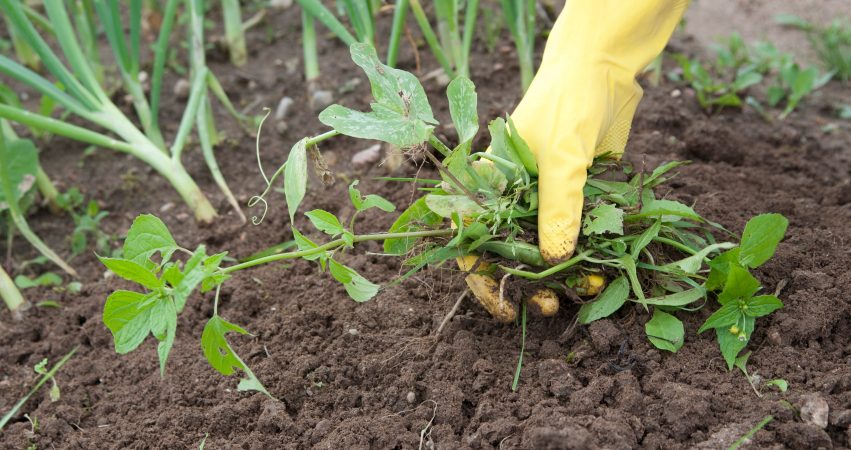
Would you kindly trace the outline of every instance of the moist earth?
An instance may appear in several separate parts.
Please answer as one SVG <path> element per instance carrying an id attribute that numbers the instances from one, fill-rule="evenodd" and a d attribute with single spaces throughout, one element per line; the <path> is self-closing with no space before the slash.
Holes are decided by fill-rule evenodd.
<path id="1" fill-rule="evenodd" d="M 712 334 L 696 334 L 710 308 L 678 316 L 685 321 L 686 343 L 676 355 L 655 349 L 642 330 L 649 317 L 641 307 L 628 307 L 590 326 L 570 327 L 578 308 L 565 299 L 556 318 L 529 320 L 524 363 L 517 392 L 510 390 L 519 352 L 520 327 L 498 324 L 468 298 L 438 336 L 434 333 L 464 288 L 463 275 L 449 265 L 424 272 L 398 285 L 387 285 L 374 300 L 360 305 L 350 300 L 341 286 L 308 261 L 268 265 L 239 273 L 223 286 L 219 314 L 253 333 L 228 339 L 278 401 L 257 393 L 237 392 L 237 378 L 221 376 L 205 362 L 199 345 L 201 331 L 212 310 L 211 295 L 194 295 L 180 318 L 177 338 L 164 378 L 159 375 L 155 344 L 150 339 L 129 355 L 117 355 L 100 315 L 107 294 L 127 284 L 107 275 L 92 253 L 73 260 L 84 286 L 78 295 L 44 289 L 26 291 L 30 300 L 59 300 L 61 309 L 31 308 L 20 322 L 0 313 L 0 410 L 5 412 L 38 378 L 31 368 L 45 356 L 54 362 L 76 345 L 79 351 L 57 375 L 62 399 L 52 403 L 43 389 L 20 410 L 40 422 L 34 434 L 24 416 L 15 417 L 0 436 L 0 447 L 153 449 L 196 448 L 206 437 L 206 449 L 318 448 L 437 448 L 646 449 L 726 448 L 770 414 L 775 418 L 749 440 L 746 448 L 849 448 L 851 444 L 851 307 L 851 137 L 848 124 L 832 117 L 834 103 L 851 103 L 848 86 L 832 81 L 785 121 L 766 122 L 753 111 L 706 114 L 700 110 L 690 90 L 665 83 L 646 87 L 625 159 L 648 170 L 670 160 L 692 159 L 661 194 L 693 205 L 700 214 L 739 233 L 750 216 L 777 211 L 790 219 L 787 238 L 757 275 L 769 292 L 778 289 L 786 307 L 757 322 L 748 369 L 763 380 L 783 378 L 790 384 L 787 393 L 765 388 L 759 398 L 741 373 L 727 371 Z M 282 195 L 273 196 L 262 225 L 242 224 L 217 192 L 197 150 L 185 155 L 186 164 L 222 214 L 212 226 L 198 226 L 171 187 L 148 168 L 129 157 L 104 150 L 84 155 L 84 145 L 55 137 L 41 143 L 43 166 L 65 188 L 75 186 L 110 212 L 102 227 L 111 234 L 123 235 L 139 212 L 161 216 L 184 247 L 204 245 L 239 258 L 291 238 Z M 266 172 L 274 171 L 296 139 L 324 131 L 310 108 L 300 66 L 298 15 L 289 10 L 271 15 L 249 34 L 250 65 L 235 70 L 220 51 L 210 51 L 211 66 L 235 102 L 257 113 L 286 95 L 296 100 L 284 136 L 268 123 L 259 140 Z M 384 175 L 436 177 L 434 169 L 406 155 L 394 172 L 388 164 L 351 165 L 351 156 L 370 144 L 339 137 L 321 147 L 338 180 L 329 188 L 314 179 L 302 209 L 322 208 L 344 217 L 352 213 L 345 191 L 350 180 L 359 179 L 362 192 L 381 194 L 403 209 L 417 196 L 411 186 L 374 180 Z M 506 39 L 491 53 L 478 43 L 472 58 L 482 121 L 510 111 L 519 98 L 516 57 Z M 265 187 L 256 165 L 253 137 L 244 134 L 223 114 L 217 121 L 228 137 L 217 149 L 220 165 L 242 205 Z M 331 38 L 321 41 L 322 87 L 333 91 L 337 101 L 355 108 L 367 107 L 370 91 L 342 45 Z M 366 243 L 343 260 L 368 278 L 386 284 L 400 274 L 399 260 L 380 255 L 380 244 Z M 41 208 L 29 219 L 35 230 L 56 249 L 67 249 L 72 220 Z M 422 74 L 437 66 L 423 50 L 418 56 L 403 45 L 400 67 Z M 424 82 L 441 123 L 450 123 L 442 86 L 434 79 Z M 356 223 L 358 231 L 386 231 L 394 215 L 367 214 Z M 169 96 L 163 104 L 167 136 L 174 132 L 184 103 Z M 806 420 L 800 408 L 822 400 L 829 406 L 825 428 Z M 16 262 L 36 255 L 20 238 L 11 250 Z M 691 41 L 678 35 L 671 45 L 688 51 Z M 450 126 L 437 129 L 452 140 Z M 132 105 L 115 98 L 128 112 Z M 301 217 L 299 229 L 310 229 Z"/>

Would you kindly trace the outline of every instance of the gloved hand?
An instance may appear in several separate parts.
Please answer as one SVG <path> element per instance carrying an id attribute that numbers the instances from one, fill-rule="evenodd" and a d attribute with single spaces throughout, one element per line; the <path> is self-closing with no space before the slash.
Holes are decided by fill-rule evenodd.
<path id="1" fill-rule="evenodd" d="M 689 0 L 568 0 L 548 38 L 541 65 L 527 92 L 511 116 L 519 133 L 536 155 L 539 172 L 539 245 L 543 257 L 550 265 L 561 262 L 572 256 L 579 234 L 584 197 L 583 191 L 588 169 L 596 155 L 608 153 L 618 156 L 623 152 L 636 108 L 642 96 L 642 90 L 635 78 L 664 48 L 688 5 Z M 466 281 L 472 292 L 496 319 L 505 322 L 513 321 L 517 311 L 511 303 L 499 298 L 499 284 L 487 275 L 469 274 Z M 559 309 L 556 294 L 548 289 L 535 294 L 528 304 L 538 307 L 544 315 L 553 315 Z M 474 266 L 476 257 L 468 257 L 458 263 L 466 271 Z"/>

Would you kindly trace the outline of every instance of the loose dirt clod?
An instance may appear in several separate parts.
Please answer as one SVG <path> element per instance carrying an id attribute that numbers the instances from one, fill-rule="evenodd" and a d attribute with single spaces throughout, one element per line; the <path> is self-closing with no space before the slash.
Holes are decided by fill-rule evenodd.
<path id="1" fill-rule="evenodd" d="M 819 394 L 809 394 L 802 397 L 802 405 L 800 409 L 801 418 L 804 422 L 811 423 L 823 429 L 827 427 L 829 414 L 829 405 Z"/>

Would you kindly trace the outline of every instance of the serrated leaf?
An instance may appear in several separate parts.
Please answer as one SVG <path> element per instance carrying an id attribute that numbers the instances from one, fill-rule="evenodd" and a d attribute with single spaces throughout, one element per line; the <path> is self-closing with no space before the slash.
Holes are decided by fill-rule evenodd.
<path id="1" fill-rule="evenodd" d="M 627 299 L 630 291 L 629 282 L 624 276 L 620 276 L 610 283 L 597 299 L 592 302 L 583 304 L 578 313 L 578 319 L 580 324 L 588 324 L 594 321 L 608 316 L 620 309 Z"/>
<path id="2" fill-rule="evenodd" d="M 106 301 L 103 314 L 103 321 L 113 335 L 116 353 L 125 354 L 137 348 L 144 340 L 150 332 L 150 311 L 154 303 L 154 294 L 143 294 L 131 291 L 119 290 L 109 295 Z"/>
<path id="3" fill-rule="evenodd" d="M 660 349 L 675 352 L 681 348 L 684 342 L 684 328 L 682 322 L 674 316 L 658 309 L 654 309 L 653 317 L 645 325 L 645 331 L 649 339 L 654 346 Z"/>
<path id="4" fill-rule="evenodd" d="M 166 225 L 158 217 L 148 214 L 143 214 L 136 217 L 127 234 L 123 248 L 123 257 L 144 266 L 148 266 L 148 259 L 157 252 L 161 253 L 162 263 L 167 262 L 178 246 Z"/>
<path id="5" fill-rule="evenodd" d="M 438 215 L 431 211 L 425 202 L 425 198 L 423 197 L 416 201 L 399 216 L 388 231 L 390 233 L 398 233 L 414 231 L 426 227 L 432 227 L 440 224 L 443 219 Z M 405 238 L 386 239 L 383 246 L 385 253 L 396 255 L 406 255 L 417 242 L 416 238 L 405 237 Z"/>
<path id="6" fill-rule="evenodd" d="M 317 209 L 304 213 L 310 220 L 313 225 L 319 230 L 329 235 L 334 236 L 341 234 L 345 229 L 336 216 L 326 211 Z"/>
<path id="7" fill-rule="evenodd" d="M 610 233 L 619 235 L 623 235 L 623 223 L 624 211 L 612 204 L 602 204 L 587 213 L 583 226 L 583 234 L 587 236 L 594 234 L 600 235 Z"/>
<path id="8" fill-rule="evenodd" d="M 173 301 L 169 298 L 161 298 L 153 304 L 150 310 L 150 325 L 151 331 L 154 336 L 159 342 L 157 349 L 161 376 L 165 375 L 166 364 L 170 351 L 173 346 L 176 335 L 177 316 L 178 312 Z"/>
<path id="9" fill-rule="evenodd" d="M 296 143 L 290 150 L 284 171 L 284 191 L 290 218 L 290 224 L 294 224 L 294 218 L 299 206 L 305 195 L 307 187 L 308 173 L 306 146 L 307 138 L 305 138 Z"/>
<path id="10" fill-rule="evenodd" d="M 450 114 L 458 135 L 460 145 L 468 146 L 478 131 L 477 96 L 473 82 L 464 77 L 457 77 L 450 82 L 447 88 L 447 94 L 449 105 Z"/>
<path id="11" fill-rule="evenodd" d="M 121 277 L 127 280 L 135 282 L 149 289 L 155 289 L 163 286 L 163 282 L 157 278 L 156 274 L 147 268 L 131 260 L 118 258 L 114 258 L 98 257 L 101 262 L 111 271 L 116 275 Z"/>
<path id="12" fill-rule="evenodd" d="M 236 369 L 242 370 L 245 376 L 238 385 L 238 390 L 252 390 L 261 392 L 274 399 L 251 370 L 233 350 L 226 339 L 226 333 L 233 332 L 245 335 L 249 333 L 244 329 L 223 319 L 215 314 L 206 324 L 202 333 L 201 343 L 203 352 L 210 365 L 220 373 L 227 376 L 233 374 Z"/>
<path id="13" fill-rule="evenodd" d="M 448 195 L 430 194 L 425 196 L 425 203 L 431 211 L 440 216 L 446 218 L 451 218 L 454 214 L 463 217 L 469 217 L 483 213 L 484 209 L 471 199 L 465 195 Z"/>
<path id="14" fill-rule="evenodd" d="M 783 304 L 775 295 L 763 295 L 750 298 L 745 302 L 748 308 L 744 311 L 746 315 L 754 317 L 761 317 L 769 314 L 778 309 L 783 308 Z"/>
<path id="15" fill-rule="evenodd" d="M 329 259 L 329 270 L 334 279 L 343 284 L 347 292 L 352 299 L 358 302 L 362 302 L 372 299 L 377 293 L 380 286 L 376 285 L 360 275 L 355 270 L 343 265 L 332 259 Z"/>
<path id="16" fill-rule="evenodd" d="M 739 261 L 742 265 L 752 268 L 759 267 L 774 255 L 777 246 L 784 236 L 788 225 L 788 220 L 780 214 L 761 214 L 750 219 L 744 229 L 740 246 Z"/>
<path id="17" fill-rule="evenodd" d="M 299 250 L 300 251 L 310 250 L 318 247 L 318 245 L 308 238 L 296 230 L 292 229 L 293 233 L 294 239 Z M 324 253 L 320 252 L 312 255 L 304 256 L 303 259 L 310 260 L 315 260 L 323 258 Z"/>

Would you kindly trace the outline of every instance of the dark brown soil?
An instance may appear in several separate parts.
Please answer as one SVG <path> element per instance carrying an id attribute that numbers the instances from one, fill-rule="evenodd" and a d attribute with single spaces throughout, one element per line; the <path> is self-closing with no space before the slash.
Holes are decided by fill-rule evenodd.
<path id="1" fill-rule="evenodd" d="M 75 345 L 80 349 L 57 376 L 63 396 L 54 404 L 40 391 L 20 411 L 40 420 L 36 434 L 20 415 L 0 435 L 0 448 L 21 449 L 33 443 L 40 448 L 196 448 L 207 434 L 206 448 L 565 448 L 725 448 L 769 414 L 776 419 L 756 434 L 747 448 L 848 448 L 851 444 L 851 153 L 849 124 L 830 117 L 830 104 L 851 101 L 848 87 L 833 82 L 785 122 L 767 123 L 752 112 L 703 115 L 689 91 L 666 85 L 646 88 L 626 158 L 651 168 L 667 160 L 692 159 L 670 186 L 669 197 L 694 204 L 699 213 L 739 232 L 749 217 L 767 211 L 786 214 L 791 224 L 775 258 L 757 273 L 768 290 L 784 282 L 783 309 L 758 322 L 749 369 L 764 379 L 785 378 L 791 387 L 785 394 L 767 391 L 758 399 L 741 373 L 726 371 L 713 335 L 695 333 L 709 311 L 678 315 L 686 321 L 686 345 L 675 355 L 651 347 L 642 329 L 649 316 L 638 307 L 565 335 L 578 308 L 565 303 L 556 319 L 531 319 L 519 391 L 510 390 L 519 350 L 520 328 L 495 324 L 479 306 L 468 299 L 438 338 L 431 337 L 465 285 L 459 273 L 448 267 L 423 273 L 361 305 L 351 302 L 339 285 L 307 262 L 260 267 L 239 274 L 224 285 L 220 314 L 255 334 L 230 340 L 277 400 L 236 390 L 237 379 L 220 376 L 204 361 L 199 344 L 201 329 L 212 312 L 211 296 L 193 296 L 179 322 L 178 335 L 164 379 L 159 377 L 155 346 L 150 340 L 130 355 L 117 355 L 100 316 L 106 295 L 123 284 L 105 273 L 92 254 L 74 260 L 85 287 L 79 296 L 42 290 L 26 291 L 31 300 L 58 299 L 62 309 L 30 309 L 19 322 L 0 312 L 0 411 L 5 412 L 37 379 L 31 367 L 46 356 L 54 362 Z M 139 212 L 160 214 L 184 247 L 200 244 L 240 257 L 290 238 L 282 196 L 274 197 L 262 226 L 241 225 L 215 187 L 197 150 L 183 158 L 223 215 L 213 227 L 198 227 L 171 187 L 136 160 L 103 150 L 83 159 L 81 145 L 60 138 L 42 144 L 45 168 L 64 187 L 76 186 L 111 212 L 104 229 L 120 236 Z M 215 52 L 213 68 L 237 103 L 274 107 L 283 94 L 297 99 L 286 137 L 266 128 L 261 144 L 269 173 L 299 137 L 323 130 L 309 109 L 300 70 L 287 72 L 286 61 L 300 58 L 297 13 L 272 14 L 250 37 L 251 64 L 235 71 Z M 362 191 L 382 194 L 401 207 L 411 203 L 411 189 L 371 180 L 386 173 L 383 167 L 351 168 L 350 157 L 365 144 L 338 138 L 322 147 L 341 180 L 328 190 L 313 182 L 305 207 L 349 214 L 345 192 L 347 180 L 360 178 Z M 491 55 L 477 48 L 474 70 L 483 120 L 510 110 L 519 97 L 515 57 L 508 46 Z M 217 152 L 226 177 L 242 203 L 264 188 L 254 160 L 254 143 L 223 116 L 218 120 L 230 138 Z M 332 89 L 360 76 L 341 44 L 330 39 L 322 44 L 323 85 Z M 67 249 L 71 220 L 39 209 L 31 218 L 32 226 L 56 248 Z M 387 282 L 400 272 L 397 259 L 360 253 L 346 261 L 375 282 Z M 830 404 L 829 424 L 825 430 L 801 420 L 797 411 L 810 393 Z M 337 95 L 337 102 L 364 108 L 370 92 L 363 82 L 352 93 Z M 433 80 L 425 83 L 440 119 L 449 118 L 441 89 Z M 357 222 L 360 230 L 384 231 L 393 219 L 374 214 Z M 167 104 L 167 135 L 174 131 L 182 106 L 172 99 Z M 13 250 L 17 262 L 36 254 L 20 241 Z M 401 65 L 414 70 L 414 57 L 406 47 Z M 412 175 L 419 167 L 408 160 L 398 173 Z M 378 252 L 378 244 L 365 244 L 362 250 Z M 423 54 L 427 68 L 435 67 Z"/>

